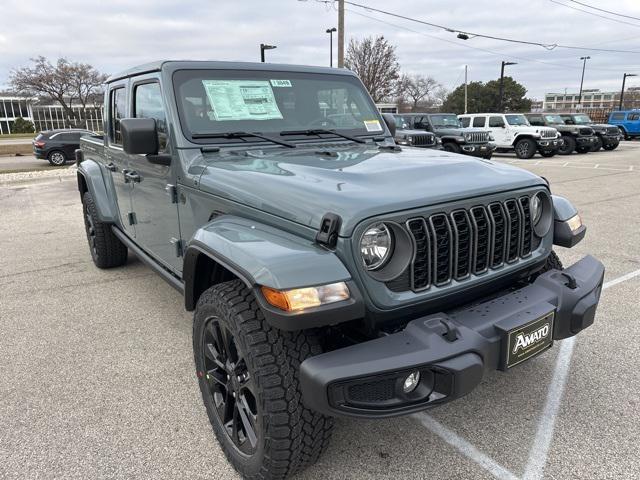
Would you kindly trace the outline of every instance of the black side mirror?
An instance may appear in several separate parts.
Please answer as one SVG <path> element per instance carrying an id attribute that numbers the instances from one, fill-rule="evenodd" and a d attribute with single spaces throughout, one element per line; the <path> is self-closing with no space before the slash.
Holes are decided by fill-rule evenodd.
<path id="1" fill-rule="evenodd" d="M 396 126 L 395 119 L 393 115 L 388 113 L 383 113 L 382 116 L 384 121 L 392 136 L 395 137 L 396 133 Z"/>
<path id="2" fill-rule="evenodd" d="M 158 136 L 155 119 L 147 118 L 131 118 L 127 119 L 122 119 L 120 123 L 123 143 L 123 150 L 128 154 L 157 155 L 159 150 L 158 141 Z"/>

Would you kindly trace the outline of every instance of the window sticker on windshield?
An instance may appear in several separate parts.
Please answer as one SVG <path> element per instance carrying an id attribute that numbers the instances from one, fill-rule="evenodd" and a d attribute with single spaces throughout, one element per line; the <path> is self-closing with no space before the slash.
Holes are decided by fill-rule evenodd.
<path id="1" fill-rule="evenodd" d="M 292 87 L 291 81 L 287 79 L 271 79 L 270 81 L 272 86 L 275 87 Z"/>
<path id="2" fill-rule="evenodd" d="M 364 120 L 365 127 L 368 132 L 376 132 L 381 131 L 383 130 L 378 120 Z"/>
<path id="3" fill-rule="evenodd" d="M 268 81 L 244 80 L 201 80 L 212 107 L 214 118 L 218 121 L 261 120 L 284 119 L 277 105 L 273 91 Z"/>

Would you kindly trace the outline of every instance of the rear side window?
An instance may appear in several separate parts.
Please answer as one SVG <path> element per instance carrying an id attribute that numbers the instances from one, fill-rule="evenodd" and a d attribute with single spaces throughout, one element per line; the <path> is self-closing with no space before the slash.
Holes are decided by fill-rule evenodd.
<path id="1" fill-rule="evenodd" d="M 629 114 L 627 118 L 630 121 L 636 121 L 640 119 L 640 114 L 636 113 L 631 113 L 633 114 Z"/>
<path id="2" fill-rule="evenodd" d="M 469 127 L 470 123 L 470 118 L 468 117 L 461 117 L 460 120 L 461 123 L 464 128 L 465 128 Z"/>
<path id="3" fill-rule="evenodd" d="M 473 120 L 473 127 L 484 127 L 486 119 L 486 117 L 475 117 Z"/>
<path id="4" fill-rule="evenodd" d="M 498 128 L 496 127 L 501 127 L 505 125 L 503 118 L 499 116 L 491 116 L 489 120 L 489 127 Z"/>
<path id="5" fill-rule="evenodd" d="M 109 135 L 110 143 L 116 145 L 122 145 L 122 137 L 120 121 L 125 118 L 126 112 L 126 107 L 125 88 L 118 88 L 111 91 L 110 96 L 110 104 L 109 108 L 110 112 Z"/>
<path id="6" fill-rule="evenodd" d="M 166 117 L 159 83 L 154 82 L 136 86 L 134 92 L 134 117 L 139 118 L 151 118 L 155 120 L 158 134 L 158 143 L 160 152 L 165 152 L 167 144 L 167 134 Z"/>
<path id="7" fill-rule="evenodd" d="M 624 120 L 625 114 L 623 113 L 613 113 L 611 116 L 611 120 L 621 121 Z"/>

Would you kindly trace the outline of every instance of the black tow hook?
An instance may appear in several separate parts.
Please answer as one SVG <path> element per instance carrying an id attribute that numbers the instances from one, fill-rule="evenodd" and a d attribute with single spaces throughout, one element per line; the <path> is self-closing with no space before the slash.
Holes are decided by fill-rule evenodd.
<path id="1" fill-rule="evenodd" d="M 565 272 L 561 272 L 561 275 L 565 277 L 568 281 L 568 282 L 564 284 L 564 285 L 573 290 L 577 288 L 577 283 L 574 277 L 569 274 Z"/>
<path id="2" fill-rule="evenodd" d="M 453 323 L 446 319 L 440 319 L 441 324 L 445 327 L 446 331 L 443 336 L 446 340 L 450 342 L 454 342 L 458 338 L 457 329 Z"/>

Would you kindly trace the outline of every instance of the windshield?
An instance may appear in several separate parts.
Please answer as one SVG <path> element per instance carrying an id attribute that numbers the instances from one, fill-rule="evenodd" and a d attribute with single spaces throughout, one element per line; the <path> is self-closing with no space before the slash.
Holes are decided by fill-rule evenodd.
<path id="1" fill-rule="evenodd" d="M 520 126 L 530 126 L 530 125 L 525 116 L 521 114 L 509 114 L 505 116 L 509 125 Z"/>
<path id="2" fill-rule="evenodd" d="M 395 124 L 397 129 L 404 129 L 404 130 L 413 128 L 412 127 L 412 121 L 410 117 L 404 116 L 394 115 Z"/>
<path id="3" fill-rule="evenodd" d="M 564 124 L 564 122 L 563 118 L 559 115 L 544 115 L 544 117 L 546 121 L 546 123 L 557 124 Z"/>
<path id="4" fill-rule="evenodd" d="M 461 128 L 460 123 L 456 115 L 431 115 L 430 119 L 434 127 L 437 128 L 441 127 L 448 128 Z"/>
<path id="5" fill-rule="evenodd" d="M 575 124 L 580 125 L 588 125 L 592 123 L 592 122 L 589 116 L 583 114 L 579 114 L 577 115 L 573 115 L 573 119 Z"/>
<path id="6" fill-rule="evenodd" d="M 346 134 L 354 135 L 383 134 L 383 127 L 377 109 L 357 78 L 345 75 L 271 71 L 217 70 L 181 70 L 174 73 L 174 86 L 182 128 L 186 136 L 195 142 L 205 143 L 230 141 L 219 137 L 207 138 L 207 134 L 220 134 L 236 132 L 245 132 L 278 135 L 282 132 L 312 129 L 334 129 Z M 262 140 L 251 138 L 242 138 L 247 142 Z"/>

